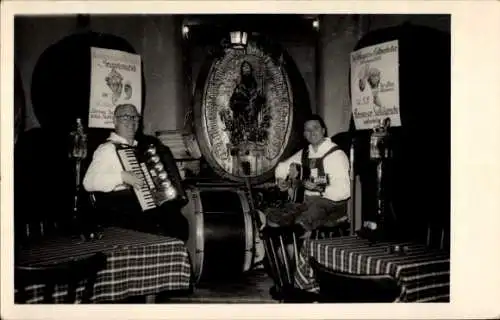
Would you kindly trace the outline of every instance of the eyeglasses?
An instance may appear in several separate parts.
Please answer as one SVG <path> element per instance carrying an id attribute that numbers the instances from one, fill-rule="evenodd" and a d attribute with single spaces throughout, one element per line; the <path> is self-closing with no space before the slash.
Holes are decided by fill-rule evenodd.
<path id="1" fill-rule="evenodd" d="M 117 118 L 121 120 L 132 121 L 138 121 L 140 118 L 140 116 L 124 115 L 120 115 L 122 116 L 117 116 Z"/>

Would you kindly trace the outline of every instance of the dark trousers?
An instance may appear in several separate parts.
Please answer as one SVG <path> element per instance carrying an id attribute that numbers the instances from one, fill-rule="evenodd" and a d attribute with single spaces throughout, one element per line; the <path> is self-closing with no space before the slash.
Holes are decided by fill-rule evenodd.
<path id="1" fill-rule="evenodd" d="M 151 228 L 151 232 L 163 235 L 174 237 L 187 242 L 189 235 L 189 225 L 186 217 L 182 214 L 180 205 L 173 203 L 164 203 L 161 207 L 151 210 L 153 212 L 148 212 L 142 213 L 146 216 L 147 224 L 147 228 Z"/>
<path id="2" fill-rule="evenodd" d="M 266 213 L 267 219 L 271 222 L 283 227 L 287 226 L 291 226 L 299 222 L 306 230 L 311 231 L 321 226 L 334 226 L 338 224 L 338 220 L 346 216 L 347 210 L 347 200 L 335 202 L 326 198 L 318 196 L 306 196 L 304 201 L 301 203 L 288 202 L 277 208 L 267 208 Z"/>
<path id="3" fill-rule="evenodd" d="M 134 195 L 129 192 L 114 192 L 107 194 L 100 194 L 96 196 L 96 214 L 93 218 L 100 226 L 115 226 L 138 231 L 173 237 L 185 241 L 189 238 L 189 224 L 187 220 L 181 212 L 181 207 L 176 201 L 166 202 L 159 207 L 145 211 L 142 211 Z"/>

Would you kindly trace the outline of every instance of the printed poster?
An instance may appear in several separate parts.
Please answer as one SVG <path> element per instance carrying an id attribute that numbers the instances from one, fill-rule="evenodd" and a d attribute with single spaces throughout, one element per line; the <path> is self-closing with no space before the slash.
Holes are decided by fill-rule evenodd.
<path id="1" fill-rule="evenodd" d="M 399 62 L 398 41 L 396 40 L 363 48 L 351 53 L 351 84 L 352 112 L 357 130 L 371 129 L 380 124 L 385 118 L 390 118 L 390 126 L 401 126 L 399 98 Z"/>
<path id="2" fill-rule="evenodd" d="M 113 114 L 117 105 L 126 103 L 135 105 L 140 115 L 142 108 L 142 86 L 141 59 L 140 55 L 115 50 L 91 47 L 91 80 L 89 118 L 89 127 L 96 128 L 113 128 Z"/>

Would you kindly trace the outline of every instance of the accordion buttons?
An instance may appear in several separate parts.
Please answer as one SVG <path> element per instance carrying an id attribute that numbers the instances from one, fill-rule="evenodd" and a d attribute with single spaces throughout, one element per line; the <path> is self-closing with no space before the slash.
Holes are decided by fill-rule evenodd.
<path id="1" fill-rule="evenodd" d="M 172 199 L 176 197 L 177 196 L 177 192 L 176 192 L 175 188 L 174 188 L 171 187 L 166 190 L 166 194 L 169 199 Z"/>
<path id="2" fill-rule="evenodd" d="M 156 163 L 154 164 L 159 163 L 160 163 L 160 159 L 159 156 L 155 155 L 153 156 L 152 156 L 150 160 L 152 161 L 150 162 Z"/>
<path id="3" fill-rule="evenodd" d="M 164 167 L 162 163 L 158 162 L 160 163 L 156 163 L 154 166 L 155 170 L 157 170 L 157 172 L 159 172 L 163 171 Z"/>
<path id="4" fill-rule="evenodd" d="M 171 182 L 168 180 L 164 181 L 161 184 L 163 188 L 168 189 L 166 188 L 171 188 L 172 186 Z"/>
<path id="5" fill-rule="evenodd" d="M 150 156 L 156 155 L 156 148 L 152 145 L 150 145 L 147 150 L 148 151 L 146 151 L 148 155 L 152 155 Z"/>
<path id="6" fill-rule="evenodd" d="M 167 178 L 167 173 L 164 171 L 163 171 L 159 173 L 158 176 L 160 180 L 166 180 Z"/>

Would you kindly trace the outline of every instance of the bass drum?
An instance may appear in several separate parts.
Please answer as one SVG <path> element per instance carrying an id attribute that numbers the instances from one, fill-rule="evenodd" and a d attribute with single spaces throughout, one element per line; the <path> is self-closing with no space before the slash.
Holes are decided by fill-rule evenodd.
<path id="1" fill-rule="evenodd" d="M 190 232 L 187 245 L 191 260 L 195 282 L 208 281 L 216 279 L 221 281 L 233 279 L 240 276 L 262 262 L 265 256 L 263 243 L 254 229 L 247 196 L 243 190 L 226 186 L 220 187 L 197 187 L 189 187 L 186 191 L 189 201 L 182 211 L 189 223 Z M 259 213 L 261 220 L 263 214 Z"/>

